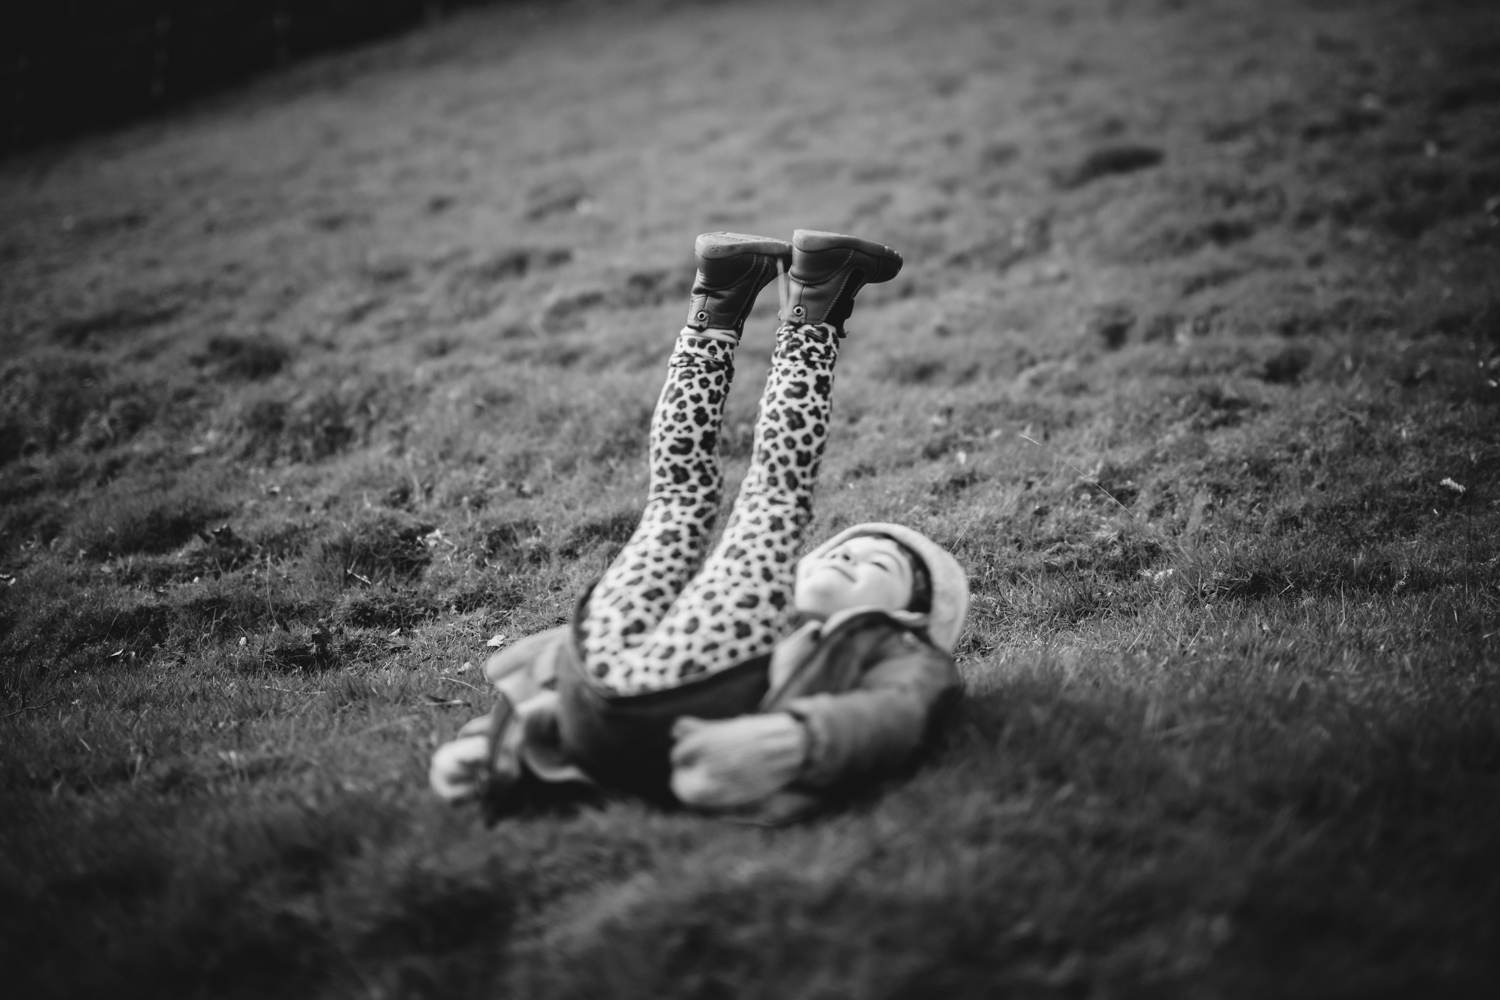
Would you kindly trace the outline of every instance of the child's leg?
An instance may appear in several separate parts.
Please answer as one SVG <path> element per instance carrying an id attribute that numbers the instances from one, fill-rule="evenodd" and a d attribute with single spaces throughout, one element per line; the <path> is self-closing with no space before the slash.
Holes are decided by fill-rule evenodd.
<path id="1" fill-rule="evenodd" d="M 880 244 L 834 233 L 798 230 L 792 240 L 792 265 L 784 286 L 776 348 L 759 415 L 751 466 L 719 545 L 646 641 L 631 656 L 634 671 L 622 679 L 628 692 L 668 688 L 693 677 L 721 670 L 770 651 L 789 630 L 794 611 L 795 560 L 811 513 L 812 494 L 830 424 L 833 368 L 855 294 L 864 284 L 888 281 L 902 269 L 900 254 Z"/>
<path id="2" fill-rule="evenodd" d="M 785 325 L 778 330 L 771 370 L 760 405 L 751 464 L 722 539 L 699 572 L 642 646 L 632 656 L 634 671 L 626 690 L 641 691 L 669 687 L 695 676 L 720 670 L 767 652 L 788 632 L 794 611 L 792 600 L 796 556 L 812 512 L 812 495 L 830 425 L 833 372 L 839 341 L 832 327 Z"/>
<path id="3" fill-rule="evenodd" d="M 680 333 L 669 363 L 667 379 L 653 415 L 650 440 L 650 484 L 646 506 L 636 530 L 592 592 L 586 620 L 582 623 L 584 664 L 590 675 L 612 690 L 628 690 L 633 660 L 631 654 L 655 627 L 700 564 L 722 500 L 722 477 L 716 440 L 733 371 L 733 348 L 756 295 L 777 273 L 776 261 L 790 255 L 791 245 L 779 240 L 724 232 L 700 235 L 695 246 L 698 266 L 686 328 Z"/>
<path id="4" fill-rule="evenodd" d="M 634 533 L 594 588 L 583 628 L 584 663 L 593 676 L 610 689 L 628 689 L 629 654 L 659 622 L 699 565 L 721 503 L 723 479 L 716 446 L 726 395 L 733 376 L 732 344 L 682 331 L 669 361 L 668 375 L 653 415 L 650 436 L 650 485 L 645 509 Z"/>
<path id="5" fill-rule="evenodd" d="M 693 677 L 721 670 L 770 651 L 790 628 L 796 555 L 811 514 L 812 494 L 829 428 L 833 369 L 853 297 L 863 284 L 888 280 L 901 270 L 901 257 L 883 245 L 836 234 L 799 230 L 795 236 L 776 347 L 758 418 L 752 462 L 722 539 L 699 573 L 689 581 L 692 565 L 675 563 L 671 590 L 646 574 L 663 549 L 674 560 L 679 544 L 701 545 L 711 521 L 695 522 L 700 530 L 691 536 L 645 534 L 646 518 L 626 551 L 640 542 L 630 559 L 623 554 L 605 577 L 610 583 L 608 629 L 585 629 L 585 665 L 594 677 L 616 693 L 631 694 L 671 687 Z M 682 525 L 666 518 L 668 507 L 654 515 L 653 527 L 669 531 Z M 682 450 L 678 452 L 718 468 L 715 455 Z M 653 500 L 656 495 L 658 439 L 653 429 Z M 723 408 L 720 394 L 713 429 Z"/>

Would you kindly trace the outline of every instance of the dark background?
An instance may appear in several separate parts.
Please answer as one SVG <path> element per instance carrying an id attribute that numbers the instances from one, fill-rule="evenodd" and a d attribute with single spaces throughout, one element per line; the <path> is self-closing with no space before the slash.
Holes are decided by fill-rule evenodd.
<path id="1" fill-rule="evenodd" d="M 9 151 L 129 120 L 313 53 L 350 46 L 391 33 L 483 0 L 65 0 L 8 4 L 0 14 L 0 70 L 3 74 L 3 107 L 0 111 L 0 150 Z"/>

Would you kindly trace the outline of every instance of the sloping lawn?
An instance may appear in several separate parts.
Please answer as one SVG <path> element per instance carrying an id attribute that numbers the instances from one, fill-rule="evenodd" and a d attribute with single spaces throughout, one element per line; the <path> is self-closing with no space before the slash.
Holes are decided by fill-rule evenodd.
<path id="1" fill-rule="evenodd" d="M 299 65 L 168 118 L 0 162 L 0 867 L 0 965 L 14 997 L 458 997 L 1496 996 L 1500 971 L 1500 11 L 1484 3 L 1170 2 L 640 2 L 499 5 L 467 12 L 389 44 Z M 858 233 L 904 251 L 902 277 L 863 293 L 841 363 L 815 538 L 858 520 L 903 520 L 951 547 L 969 568 L 975 604 L 958 654 L 970 694 L 953 725 L 915 771 L 826 817 L 790 829 L 756 830 L 612 799 L 543 801 L 491 830 L 426 791 L 430 751 L 490 703 L 478 668 L 490 648 L 555 624 L 629 533 L 644 495 L 646 426 L 691 280 L 693 235 L 718 228 L 788 236 L 796 226 Z M 747 325 L 723 447 L 732 480 L 743 474 L 774 319 L 770 293 Z"/>

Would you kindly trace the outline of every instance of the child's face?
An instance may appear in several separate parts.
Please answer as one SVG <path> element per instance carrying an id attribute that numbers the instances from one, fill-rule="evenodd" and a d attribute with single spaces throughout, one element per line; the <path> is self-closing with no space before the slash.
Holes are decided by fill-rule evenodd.
<path id="1" fill-rule="evenodd" d="M 857 607 L 874 607 L 889 610 L 903 610 L 911 601 L 914 582 L 913 569 L 904 551 L 891 539 L 875 536 L 854 536 L 819 557 L 803 559 L 798 565 L 794 599 L 797 611 L 816 617 L 826 618 L 839 611 Z"/>

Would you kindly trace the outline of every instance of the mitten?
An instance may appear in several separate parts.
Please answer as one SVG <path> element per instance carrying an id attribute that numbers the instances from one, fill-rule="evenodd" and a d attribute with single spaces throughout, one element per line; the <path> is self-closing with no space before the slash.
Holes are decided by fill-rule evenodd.
<path id="1" fill-rule="evenodd" d="M 458 738 L 439 747 L 432 758 L 429 777 L 431 788 L 447 802 L 460 803 L 476 797 L 485 780 L 490 749 L 490 741 L 486 733 L 482 731 L 477 733 L 460 734 Z"/>
<path id="2" fill-rule="evenodd" d="M 755 803 L 786 787 L 795 779 L 807 754 L 808 738 L 802 724 L 788 713 L 749 714 L 716 722 L 687 717 L 677 720 L 673 730 L 675 743 L 671 755 L 673 792 L 682 803 L 701 809 L 732 809 Z"/>

